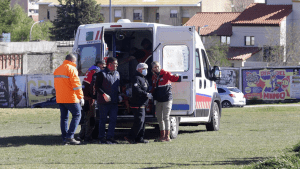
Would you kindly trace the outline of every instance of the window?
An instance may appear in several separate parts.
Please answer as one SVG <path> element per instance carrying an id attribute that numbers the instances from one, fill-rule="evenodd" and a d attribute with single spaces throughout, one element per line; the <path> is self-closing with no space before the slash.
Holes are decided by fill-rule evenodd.
<path id="1" fill-rule="evenodd" d="M 254 36 L 245 36 L 245 46 L 254 46 L 255 42 L 254 44 L 255 38 Z"/>
<path id="2" fill-rule="evenodd" d="M 196 49 L 195 55 L 196 69 L 196 77 L 201 77 L 201 67 L 200 64 L 201 66 L 200 62 L 199 49 Z"/>
<path id="3" fill-rule="evenodd" d="M 86 41 L 90 41 L 93 40 L 93 36 L 94 38 L 93 33 L 95 32 L 91 31 L 90 32 L 86 32 Z"/>
<path id="4" fill-rule="evenodd" d="M 217 88 L 219 94 L 220 93 L 226 93 L 226 91 L 225 90 L 221 88 Z"/>
<path id="5" fill-rule="evenodd" d="M 210 68 L 209 63 L 207 59 L 205 51 L 202 49 L 201 51 L 203 63 L 204 73 L 206 78 L 209 79 L 210 77 L 210 73 L 209 72 Z"/>
<path id="6" fill-rule="evenodd" d="M 230 36 L 221 36 L 221 43 L 224 44 L 230 45 Z"/>
<path id="7" fill-rule="evenodd" d="M 159 18 L 159 10 L 157 10 L 156 13 L 156 19 L 158 22 Z"/>
<path id="8" fill-rule="evenodd" d="M 170 14 L 170 18 L 177 18 L 177 10 L 171 10 Z"/>
<path id="9" fill-rule="evenodd" d="M 167 71 L 176 72 L 183 72 L 188 71 L 189 67 L 189 51 L 187 46 L 185 45 L 168 45 L 163 48 L 163 69 Z"/>
<path id="10" fill-rule="evenodd" d="M 205 36 L 201 36 L 202 43 L 204 44 L 205 42 L 206 37 Z"/>
<path id="11" fill-rule="evenodd" d="M 142 20 L 142 10 L 134 10 L 133 16 L 133 20 Z"/>
<path id="12" fill-rule="evenodd" d="M 114 11 L 114 22 L 117 22 L 120 18 L 121 20 L 122 15 L 121 14 L 121 10 L 118 9 Z"/>
<path id="13" fill-rule="evenodd" d="M 47 19 L 50 19 L 50 10 L 47 10 Z"/>

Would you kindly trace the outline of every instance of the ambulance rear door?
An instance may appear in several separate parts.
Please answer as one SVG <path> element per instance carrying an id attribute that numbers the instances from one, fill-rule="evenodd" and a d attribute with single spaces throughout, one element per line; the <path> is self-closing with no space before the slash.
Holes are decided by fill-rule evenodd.
<path id="1" fill-rule="evenodd" d="M 76 37 L 77 40 L 75 41 L 76 45 L 77 48 L 75 53 L 77 54 L 77 63 L 79 74 L 80 75 L 84 75 L 88 69 L 89 68 L 93 65 L 94 65 L 96 60 L 100 60 L 104 54 L 104 45 L 105 45 L 103 36 L 104 30 L 102 26 L 90 28 L 83 26 L 84 27 L 79 27 Z"/>
<path id="2" fill-rule="evenodd" d="M 159 62 L 164 70 L 171 72 L 173 74 L 180 74 L 180 82 L 172 82 L 172 86 L 173 102 L 172 108 L 171 115 L 176 116 L 183 116 L 190 115 L 193 113 L 195 105 L 194 101 L 195 99 L 194 90 L 194 86 L 193 82 L 195 79 L 194 72 L 195 74 L 193 59 L 195 50 L 194 27 L 182 26 L 158 26 L 156 30 L 156 36 L 154 40 L 154 47 L 158 46 L 158 47 L 154 54 L 154 60 Z"/>

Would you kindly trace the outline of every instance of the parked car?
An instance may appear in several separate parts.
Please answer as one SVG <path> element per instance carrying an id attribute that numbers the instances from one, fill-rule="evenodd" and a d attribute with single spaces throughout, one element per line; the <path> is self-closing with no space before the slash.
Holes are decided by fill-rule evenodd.
<path id="1" fill-rule="evenodd" d="M 218 87 L 218 92 L 221 98 L 221 104 L 223 108 L 226 108 L 234 106 L 241 107 L 245 106 L 246 104 L 246 100 L 244 95 L 238 88 L 234 87 Z"/>
<path id="2" fill-rule="evenodd" d="M 52 94 L 54 97 L 56 93 L 55 92 L 54 86 L 53 88 L 51 85 L 43 85 L 45 86 L 41 86 L 37 89 L 33 88 L 32 90 L 35 94 L 37 96 L 42 95 L 47 96 L 48 94 Z"/>
<path id="3" fill-rule="evenodd" d="M 48 100 L 44 102 L 40 102 L 32 105 L 31 108 L 59 108 L 58 104 L 56 102 L 56 96 L 53 97 Z"/>

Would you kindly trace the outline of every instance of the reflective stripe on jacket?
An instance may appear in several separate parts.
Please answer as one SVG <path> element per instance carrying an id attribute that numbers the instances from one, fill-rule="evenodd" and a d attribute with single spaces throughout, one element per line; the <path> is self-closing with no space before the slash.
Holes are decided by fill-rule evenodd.
<path id="1" fill-rule="evenodd" d="M 76 68 L 76 64 L 70 61 L 66 60 L 65 60 L 62 65 L 57 68 L 54 72 L 54 85 L 56 92 L 56 102 L 59 103 L 79 103 L 79 99 L 83 99 L 83 93 L 81 84 L 80 80 L 78 76 L 78 72 Z"/>

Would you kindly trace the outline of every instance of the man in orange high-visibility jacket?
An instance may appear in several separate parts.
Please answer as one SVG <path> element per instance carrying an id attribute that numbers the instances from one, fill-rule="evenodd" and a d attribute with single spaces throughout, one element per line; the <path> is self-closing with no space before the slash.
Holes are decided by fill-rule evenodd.
<path id="1" fill-rule="evenodd" d="M 63 144 L 73 144 L 77 145 L 81 142 L 74 139 L 74 134 L 81 118 L 81 108 L 84 104 L 83 93 L 80 80 L 78 76 L 78 72 L 76 68 L 76 57 L 72 54 L 68 54 L 66 58 L 62 65 L 57 68 L 54 72 L 54 84 L 56 92 L 56 101 L 60 107 L 61 115 L 61 121 L 60 125 L 62 134 Z M 69 110 L 72 114 L 72 120 L 68 129 L 68 122 Z"/>

